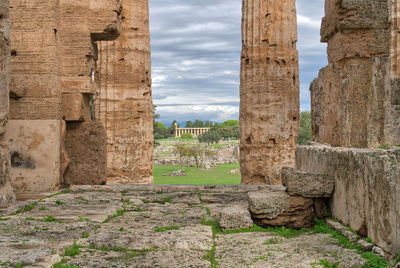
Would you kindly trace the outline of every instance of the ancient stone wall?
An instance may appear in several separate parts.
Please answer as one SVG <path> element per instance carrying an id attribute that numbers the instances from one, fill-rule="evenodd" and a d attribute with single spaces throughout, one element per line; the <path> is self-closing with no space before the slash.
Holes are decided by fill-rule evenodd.
<path id="1" fill-rule="evenodd" d="M 376 1 L 370 0 L 348 1 L 337 0 L 333 1 L 326 1 L 325 6 L 326 14 L 322 22 L 321 35 L 321 40 L 328 43 L 328 55 L 329 65 L 320 71 L 319 78 L 313 82 L 311 90 L 312 101 L 313 135 L 315 141 L 321 143 L 327 143 L 333 146 L 358 147 L 376 147 L 400 143 L 400 91 L 399 72 L 397 68 L 398 60 L 398 5 L 397 1 Z"/>
<path id="2" fill-rule="evenodd" d="M 9 20 L 9 4 L 8 0 L 0 1 L 0 208 L 7 207 L 9 203 L 15 201 L 15 196 L 10 183 L 10 156 L 8 146 L 4 141 L 4 135 L 8 119 L 9 107 L 9 85 L 11 77 L 10 66 L 10 43 Z"/>
<path id="3" fill-rule="evenodd" d="M 321 146 L 299 146 L 296 153 L 296 170 L 307 173 L 335 177 L 335 189 L 331 200 L 332 216 L 366 237 L 371 237 L 376 244 L 392 254 L 398 254 L 400 250 L 400 180 L 400 149 L 395 147 L 386 150 L 377 149 L 336 148 Z"/>
<path id="4" fill-rule="evenodd" d="M 10 145 L 12 185 L 17 192 L 44 192 L 56 190 L 63 184 L 71 184 L 63 179 L 64 172 L 79 166 L 74 163 L 68 168 L 72 158 L 68 154 L 75 156 L 80 153 L 73 151 L 75 147 L 65 147 L 65 139 L 69 135 L 67 125 L 91 120 L 91 109 L 92 97 L 96 90 L 95 78 L 97 53 L 96 40 L 112 40 L 118 37 L 120 30 L 120 16 L 121 8 L 120 1 L 110 0 L 105 1 L 41 0 L 26 1 L 22 0 L 10 0 L 11 40 L 11 67 L 13 76 L 10 87 L 10 119 L 5 136 L 6 142 Z M 99 156 L 84 161 L 91 161 L 93 170 L 97 172 L 104 166 L 104 161 L 96 161 L 103 158 Z M 85 128 L 76 128 L 88 135 L 98 132 L 98 126 L 90 125 L 94 127 L 92 133 Z M 91 148 L 94 152 L 102 152 L 101 148 Z M 74 161 L 82 161 L 74 157 Z M 86 181 L 78 181 L 85 185 Z M 74 129 L 73 135 L 77 135 Z"/>
<path id="5" fill-rule="evenodd" d="M 98 42 L 99 57 L 98 62 L 98 81 L 99 85 L 98 98 L 95 103 L 95 119 L 103 123 L 107 129 L 108 147 L 108 169 L 107 174 L 110 182 L 133 183 L 153 183 L 152 173 L 153 167 L 152 157 L 153 153 L 153 130 L 151 76 L 149 17 L 148 0 L 130 1 L 122 0 L 122 35 L 114 42 Z"/>
<path id="6" fill-rule="evenodd" d="M 299 125 L 299 94 L 298 53 L 296 48 L 297 36 L 297 25 L 295 0 L 275 1 L 243 0 L 243 13 L 242 30 L 243 46 L 241 58 L 240 112 L 241 144 L 241 161 L 242 183 L 251 184 L 281 184 L 280 170 L 284 166 L 293 166 Z"/>

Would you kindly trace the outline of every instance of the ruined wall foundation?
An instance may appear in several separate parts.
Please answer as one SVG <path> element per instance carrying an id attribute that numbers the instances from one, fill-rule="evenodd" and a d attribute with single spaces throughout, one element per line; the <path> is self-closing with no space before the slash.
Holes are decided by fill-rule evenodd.
<path id="1" fill-rule="evenodd" d="M 0 76 L 0 208 L 7 207 L 9 203 L 15 201 L 15 196 L 10 183 L 10 157 L 8 145 L 5 141 L 4 136 L 8 119 L 9 107 L 9 85 L 11 77 L 10 66 L 10 42 L 9 9 L 9 5 L 8 0 L 0 1 Z"/>
<path id="2" fill-rule="evenodd" d="M 95 104 L 95 119 L 103 123 L 106 127 L 108 144 L 107 152 L 108 158 L 108 165 L 107 174 L 109 182 L 128 183 L 140 183 L 144 184 L 153 183 L 153 125 L 151 79 L 151 68 L 148 0 L 132 1 L 123 0 L 121 36 L 116 40 L 111 42 L 103 41 L 98 43 L 99 56 L 98 61 L 98 81 L 99 87 Z"/>
<path id="3" fill-rule="evenodd" d="M 335 182 L 333 195 L 330 201 L 332 216 L 364 236 L 371 237 L 374 243 L 393 254 L 400 253 L 400 216 L 399 212 L 400 172 L 400 117 L 399 46 L 399 14 L 400 6 L 397 0 L 380 1 L 366 0 L 353 1 L 326 0 L 325 7 L 326 14 L 322 22 L 321 35 L 322 41 L 328 43 L 328 55 L 329 65 L 320 71 L 319 76 L 313 83 L 311 88 L 313 141 L 325 145 L 302 146 L 296 149 L 296 172 L 321 178 L 333 177 Z"/>
<path id="4" fill-rule="evenodd" d="M 274 1 L 244 0 L 242 10 L 243 14 L 242 27 L 243 48 L 241 57 L 240 112 L 241 146 L 241 161 L 242 183 L 249 184 L 281 184 L 281 168 L 285 166 L 294 166 L 294 156 L 297 140 L 299 124 L 299 87 L 298 54 L 296 47 L 297 37 L 297 25 L 295 0 Z"/>

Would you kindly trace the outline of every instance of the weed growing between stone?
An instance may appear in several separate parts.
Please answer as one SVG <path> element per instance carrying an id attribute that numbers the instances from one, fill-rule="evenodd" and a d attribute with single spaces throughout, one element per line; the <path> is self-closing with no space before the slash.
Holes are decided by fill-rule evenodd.
<path id="1" fill-rule="evenodd" d="M 31 203 L 27 205 L 22 209 L 18 209 L 16 212 L 11 214 L 12 215 L 20 214 L 21 213 L 28 212 L 34 209 L 39 202 L 59 195 L 71 193 L 69 189 L 66 190 L 62 191 L 45 197 L 40 199 L 37 201 Z"/>
<path id="2" fill-rule="evenodd" d="M 171 230 L 178 230 L 181 228 L 178 226 L 167 226 L 165 227 L 157 227 L 155 228 L 155 232 L 165 232 Z"/>
<path id="3" fill-rule="evenodd" d="M 363 268 L 383 268 L 391 266 L 388 261 L 372 252 L 364 252 L 359 244 L 354 245 L 349 239 L 343 236 L 336 231 L 332 229 L 327 226 L 324 220 L 316 219 L 316 223 L 313 233 L 320 233 L 331 234 L 333 238 L 337 239 L 338 243 L 347 248 L 352 250 L 356 250 L 362 257 L 368 261 Z"/>
<path id="4" fill-rule="evenodd" d="M 72 257 L 76 256 L 80 254 L 79 245 L 78 247 L 75 243 L 71 248 L 67 247 L 65 248 L 65 252 L 63 256 L 67 256 Z"/>
<path id="5" fill-rule="evenodd" d="M 59 200 L 56 200 L 56 204 L 60 206 L 65 204 L 65 203 Z"/>
<path id="6" fill-rule="evenodd" d="M 325 268 L 335 268 L 339 267 L 340 263 L 338 262 L 334 263 L 327 261 L 329 260 L 323 259 L 318 262 L 311 265 L 313 266 L 313 267 L 321 265 Z"/>

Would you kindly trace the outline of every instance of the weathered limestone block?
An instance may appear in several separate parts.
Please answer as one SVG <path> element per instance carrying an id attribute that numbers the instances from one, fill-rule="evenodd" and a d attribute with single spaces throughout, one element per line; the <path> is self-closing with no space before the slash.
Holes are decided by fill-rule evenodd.
<path id="1" fill-rule="evenodd" d="M 333 146 L 353 147 L 362 148 L 398 144 L 400 140 L 400 113 L 398 97 L 400 90 L 400 84 L 396 82 L 400 75 L 398 67 L 399 50 L 398 45 L 398 32 L 399 28 L 398 17 L 399 8 L 397 1 L 391 1 L 357 0 L 359 1 L 326 0 L 325 7 L 325 16 L 322 22 L 321 35 L 321 40 L 328 43 L 328 55 L 329 65 L 320 71 L 319 77 L 313 83 L 311 89 L 313 126 L 313 140 L 320 143 L 327 143 Z"/>
<path id="2" fill-rule="evenodd" d="M 335 180 L 332 176 L 324 174 L 314 174 L 303 172 L 298 171 L 292 168 L 286 168 L 288 167 L 282 169 L 282 177 L 283 183 L 287 188 L 289 195 L 299 195 L 305 197 L 311 198 L 320 197 L 330 197 L 333 192 L 335 184 Z"/>
<path id="3" fill-rule="evenodd" d="M 63 119 L 66 121 L 90 121 L 90 94 L 72 93 L 63 93 Z"/>
<path id="4" fill-rule="evenodd" d="M 4 134 L 6 130 L 6 125 L 8 120 L 9 106 L 9 85 L 11 77 L 10 66 L 10 42 L 9 19 L 9 4 L 8 0 L 0 1 L 0 76 L 0 208 L 8 207 L 8 204 L 15 201 L 15 196 L 10 183 L 10 156 L 8 146 L 4 139 Z"/>
<path id="5" fill-rule="evenodd" d="M 11 42 L 11 68 L 13 73 L 10 88 L 11 99 L 10 112 L 10 119 L 33 120 L 60 120 L 62 113 L 62 102 L 60 85 L 59 60 L 59 46 L 57 32 L 59 29 L 58 0 L 36 0 L 27 2 L 23 0 L 10 0 Z"/>
<path id="6" fill-rule="evenodd" d="M 102 122 L 107 130 L 108 148 L 108 178 L 110 182 L 129 183 L 153 183 L 152 173 L 153 169 L 153 142 L 151 70 L 149 19 L 148 0 L 132 1 L 122 0 L 123 9 L 121 14 L 123 18 L 121 36 L 113 42 L 98 42 L 99 57 L 98 62 L 99 73 L 98 80 L 99 88 L 97 93 L 98 97 L 95 101 L 95 120 Z"/>
<path id="7" fill-rule="evenodd" d="M 90 185 L 99 185 L 106 184 L 107 151 L 106 150 L 106 132 L 102 124 L 99 122 L 90 121 L 81 123 L 80 122 L 72 123 L 72 122 L 67 125 L 67 133 L 65 147 L 67 153 L 71 161 L 64 175 L 64 184 L 69 185 L 77 184 Z"/>
<path id="8" fill-rule="evenodd" d="M 296 152 L 296 169 L 303 172 L 332 175 L 336 181 L 331 203 L 332 215 L 361 234 L 372 238 L 375 243 L 387 251 L 396 254 L 400 251 L 400 213 L 399 209 L 400 205 L 399 195 L 400 191 L 400 148 L 394 147 L 390 149 L 366 149 L 334 148 L 327 146 L 299 146 Z"/>
<path id="9" fill-rule="evenodd" d="M 311 226 L 313 221 L 313 200 L 309 198 L 304 198 L 300 196 L 289 196 L 287 192 L 281 191 L 262 190 L 257 192 L 249 192 L 249 209 L 254 220 L 258 225 L 266 227 L 271 226 L 284 226 L 290 228 L 302 228 Z"/>
<path id="10" fill-rule="evenodd" d="M 247 0 L 243 2 L 243 21 L 242 25 L 243 41 L 241 60 L 241 80 L 240 91 L 241 103 L 240 107 L 241 149 L 241 160 L 242 184 L 281 184 L 280 170 L 284 166 L 294 166 L 294 154 L 298 135 L 299 115 L 299 96 L 298 55 L 296 47 L 297 35 L 296 9 L 294 0 L 275 1 L 269 0 L 265 1 Z"/>
<path id="11" fill-rule="evenodd" d="M 223 231 L 234 229 L 251 228 L 253 225 L 253 221 L 252 221 L 250 213 L 247 207 L 245 207 L 237 205 L 237 206 L 233 205 L 222 209 L 220 213 L 219 220 L 219 225 Z"/>
<path id="12" fill-rule="evenodd" d="M 61 135 L 61 121 L 57 120 L 9 120 L 5 137 L 5 142 L 9 144 L 10 148 L 11 162 L 11 183 L 16 192 L 35 193 L 55 191 L 59 189 L 61 177 Z"/>

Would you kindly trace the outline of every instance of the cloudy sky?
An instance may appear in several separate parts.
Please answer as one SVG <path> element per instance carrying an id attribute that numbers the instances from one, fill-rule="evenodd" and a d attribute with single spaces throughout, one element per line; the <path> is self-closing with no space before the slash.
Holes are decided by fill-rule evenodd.
<path id="1" fill-rule="evenodd" d="M 198 119 L 220 122 L 231 119 L 238 119 L 239 113 L 239 93 L 241 38 L 241 8 L 242 0 L 150 0 L 150 23 L 152 56 L 153 100 L 158 107 L 157 112 L 161 115 L 160 121 L 169 125 L 175 118 L 179 122 Z M 310 110 L 309 84 L 318 74 L 318 70 L 326 64 L 326 45 L 319 42 L 319 34 L 320 22 L 323 15 L 324 0 L 297 0 L 298 22 L 298 48 L 300 56 L 301 110 Z"/>

